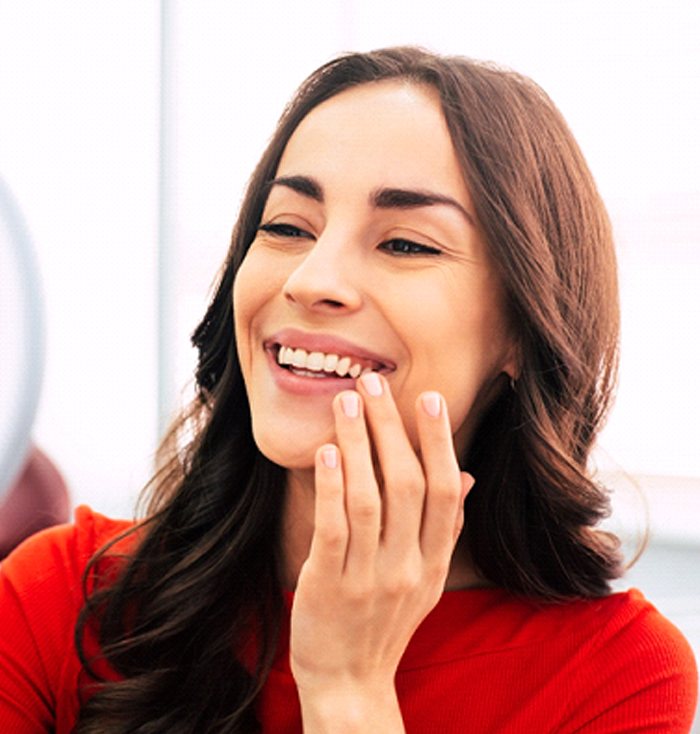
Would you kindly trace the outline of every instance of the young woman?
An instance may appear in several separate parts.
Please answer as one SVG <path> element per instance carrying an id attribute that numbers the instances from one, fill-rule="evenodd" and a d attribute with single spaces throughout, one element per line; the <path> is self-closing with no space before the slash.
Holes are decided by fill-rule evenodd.
<path id="1" fill-rule="evenodd" d="M 196 400 L 163 444 L 172 453 L 155 479 L 145 521 L 132 527 L 79 508 L 75 522 L 32 538 L 3 564 L 0 583 L 0 730 L 16 732 L 383 732 L 687 732 L 697 699 L 693 655 L 683 637 L 637 591 L 611 594 L 610 583 L 622 570 L 616 539 L 595 528 L 607 510 L 607 494 L 587 473 L 587 459 L 611 399 L 617 358 L 618 320 L 615 261 L 608 219 L 584 160 L 558 111 L 533 81 L 489 65 L 401 48 L 340 57 L 317 70 L 296 92 L 250 182 L 215 296 L 193 339 L 199 350 Z"/>

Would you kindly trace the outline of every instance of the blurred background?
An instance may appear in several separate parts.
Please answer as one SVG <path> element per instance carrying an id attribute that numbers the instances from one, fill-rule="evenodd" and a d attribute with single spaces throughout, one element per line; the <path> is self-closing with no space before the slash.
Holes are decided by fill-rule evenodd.
<path id="1" fill-rule="evenodd" d="M 70 508 L 83 502 L 106 514 L 130 517 L 139 490 L 149 477 L 159 434 L 187 395 L 195 356 L 188 339 L 203 313 L 213 279 L 222 261 L 245 183 L 289 95 L 311 70 L 339 52 L 408 43 L 499 62 L 533 77 L 548 91 L 566 117 L 589 162 L 610 211 L 618 243 L 623 315 L 621 378 L 618 399 L 596 458 L 602 477 L 616 487 L 614 526 L 633 550 L 649 517 L 650 547 L 622 585 L 638 584 L 685 632 L 700 651 L 700 388 L 697 370 L 700 360 L 700 99 L 700 3 L 605 0 L 472 1 L 308 0 L 302 3 L 153 0 L 87 1 L 0 0 L 0 174 L 24 223 L 42 285 L 37 307 L 45 316 L 43 332 L 32 341 L 17 333 L 19 322 L 0 295 L 1 452 L 14 453 L 18 472 L 30 437 L 55 461 L 67 485 Z M 22 409 L 34 422 L 18 439 L 17 384 L 31 380 L 34 386 Z M 0 258 L 0 292 L 25 291 L 10 265 Z M 34 345 L 27 361 L 15 357 L 18 343 Z"/>

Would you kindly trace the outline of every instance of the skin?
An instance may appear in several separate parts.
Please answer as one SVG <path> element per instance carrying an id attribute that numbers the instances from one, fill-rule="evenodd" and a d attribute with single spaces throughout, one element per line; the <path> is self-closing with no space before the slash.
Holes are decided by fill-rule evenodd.
<path id="1" fill-rule="evenodd" d="M 443 590 L 480 583 L 465 555 L 452 553 L 463 522 L 463 501 L 474 480 L 458 467 L 455 451 L 467 446 L 481 411 L 502 385 L 503 375 L 515 375 L 515 351 L 505 313 L 502 290 L 490 261 L 435 91 L 430 88 L 394 81 L 363 85 L 341 93 L 312 110 L 295 131 L 286 147 L 262 217 L 261 227 L 237 275 L 233 293 L 239 356 L 249 397 L 255 438 L 263 454 L 288 469 L 283 538 L 286 583 L 296 590 L 292 614 L 291 662 L 300 697 L 305 732 L 404 731 L 393 682 L 398 663 L 418 624 L 436 604 Z M 347 381 L 349 389 L 333 395 L 297 395 L 283 389 L 274 381 L 264 340 L 284 327 L 342 337 L 387 359 L 396 369 Z M 439 195 L 422 201 L 376 196 L 391 188 Z"/>

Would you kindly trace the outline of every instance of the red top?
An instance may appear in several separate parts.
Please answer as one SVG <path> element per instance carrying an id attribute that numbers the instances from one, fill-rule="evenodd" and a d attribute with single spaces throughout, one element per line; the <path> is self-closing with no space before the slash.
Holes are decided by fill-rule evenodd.
<path id="1" fill-rule="evenodd" d="M 519 599 L 497 588 L 446 592 L 412 638 L 397 672 L 396 685 L 408 734 L 489 733 L 645 732 L 657 734 L 686 734 L 690 729 L 697 697 L 697 671 L 691 650 L 679 631 L 636 591 L 614 594 L 603 599 L 544 605 Z M 0 732 L 69 734 L 76 721 L 79 665 L 73 645 L 73 629 L 81 602 L 81 575 L 92 552 L 130 524 L 105 518 L 85 508 L 77 509 L 75 524 L 48 529 L 28 540 L 0 565 Z M 301 733 L 299 706 L 288 660 L 288 643 L 285 639 L 260 701 L 259 712 L 265 733 L 286 734 Z"/>

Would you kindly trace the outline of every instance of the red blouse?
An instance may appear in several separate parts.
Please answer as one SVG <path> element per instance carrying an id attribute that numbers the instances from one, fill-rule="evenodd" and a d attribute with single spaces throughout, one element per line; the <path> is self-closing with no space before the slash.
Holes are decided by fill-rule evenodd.
<path id="1" fill-rule="evenodd" d="M 547 605 L 521 599 L 496 588 L 447 592 L 417 630 L 402 659 L 395 682 L 408 734 L 494 733 L 643 732 L 658 734 L 685 734 L 690 730 L 697 698 L 697 671 L 692 651 L 680 632 L 635 590 L 600 599 Z M 0 564 L 0 731 L 14 734 L 69 733 L 76 722 L 78 704 L 77 684 L 80 667 L 73 644 L 73 628 L 82 602 L 81 577 L 87 561 L 96 549 L 130 524 L 112 520 L 79 507 L 74 525 L 59 526 L 36 534 Z M 258 706 L 265 733 L 294 734 L 302 732 L 298 699 L 288 660 L 288 617 L 286 633 Z"/>

